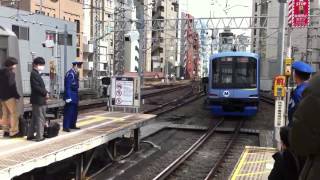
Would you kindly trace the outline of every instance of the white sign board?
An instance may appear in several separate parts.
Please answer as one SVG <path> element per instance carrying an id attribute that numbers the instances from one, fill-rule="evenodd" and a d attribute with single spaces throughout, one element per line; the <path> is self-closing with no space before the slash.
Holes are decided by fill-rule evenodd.
<path id="1" fill-rule="evenodd" d="M 283 100 L 276 100 L 275 103 L 275 121 L 274 121 L 275 123 L 274 127 L 280 127 L 285 126 L 285 101 Z"/>
<path id="2" fill-rule="evenodd" d="M 114 104 L 117 106 L 133 106 L 134 104 L 134 81 L 130 79 L 116 79 L 115 82 L 115 90 L 114 92 L 115 100 Z"/>

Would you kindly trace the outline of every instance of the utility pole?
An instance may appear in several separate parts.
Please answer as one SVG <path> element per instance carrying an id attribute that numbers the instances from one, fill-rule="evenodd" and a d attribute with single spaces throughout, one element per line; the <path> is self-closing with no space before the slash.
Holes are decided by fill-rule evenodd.
<path id="1" fill-rule="evenodd" d="M 211 56 L 213 53 L 213 47 L 214 33 L 214 29 L 211 29 Z"/>
<path id="2" fill-rule="evenodd" d="M 95 27 L 94 38 L 93 47 L 94 51 L 93 68 L 93 75 L 92 79 L 93 81 L 93 85 L 91 88 L 98 90 L 99 89 L 99 85 L 98 80 L 100 68 L 100 30 L 101 26 L 100 25 L 100 13 L 101 7 L 100 5 L 101 1 L 99 0 L 95 0 L 94 10 L 95 14 Z"/>
<path id="3" fill-rule="evenodd" d="M 168 73 L 169 75 L 168 70 L 169 70 L 168 65 L 168 59 L 166 58 L 170 57 L 166 54 L 168 53 L 169 54 L 167 50 L 167 40 L 166 36 L 167 32 L 165 30 L 164 33 L 164 51 L 165 55 L 164 57 L 165 65 L 164 63 L 165 68 L 164 72 L 166 73 L 164 73 L 165 77 L 165 84 L 168 84 Z M 166 12 L 165 19 L 167 19 L 168 9 L 168 0 L 165 0 L 166 5 L 164 6 L 166 6 L 165 10 Z M 167 28 L 165 27 L 164 27 L 165 29 Z"/>
<path id="4" fill-rule="evenodd" d="M 280 5 L 279 10 L 279 26 L 278 39 L 278 49 L 277 56 L 278 62 L 279 60 L 281 64 L 280 67 L 280 74 L 283 74 L 284 64 L 284 57 L 283 53 L 284 49 L 284 45 L 285 29 L 285 16 L 286 4 L 287 0 L 278 0 Z"/>
<path id="5" fill-rule="evenodd" d="M 280 136 L 280 127 L 285 125 L 286 104 L 287 98 L 285 95 L 283 97 L 275 94 L 275 117 L 274 122 L 275 120 L 274 131 L 274 139 L 275 145 L 279 150 L 281 149 Z M 284 48 L 285 27 L 285 16 L 286 4 L 287 0 L 278 0 L 280 5 L 279 8 L 279 19 L 278 46 L 278 51 L 277 55 L 278 59 L 276 60 L 280 61 L 280 74 L 284 76 L 284 52 L 283 54 Z M 282 80 L 285 81 L 285 78 Z M 290 46 L 290 41 L 289 44 Z M 279 81 L 274 81 L 277 82 Z M 279 87 L 274 87 L 277 88 Z"/>
<path id="6" fill-rule="evenodd" d="M 128 27 L 127 23 L 125 22 L 126 10 L 124 6 L 125 4 L 124 0 L 118 0 L 115 10 L 114 19 L 115 23 L 114 28 L 114 66 L 113 70 L 114 74 L 115 75 L 119 76 L 124 74 L 124 70 L 125 62 L 124 56 L 125 50 L 124 51 L 125 45 L 125 32 Z"/>

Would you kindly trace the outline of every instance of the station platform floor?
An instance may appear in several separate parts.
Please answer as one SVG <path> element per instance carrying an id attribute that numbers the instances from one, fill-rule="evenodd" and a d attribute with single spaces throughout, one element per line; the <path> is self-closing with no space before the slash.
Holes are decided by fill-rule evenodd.
<path id="1" fill-rule="evenodd" d="M 60 131 L 59 136 L 41 141 L 42 142 L 27 141 L 26 137 L 20 138 L 6 138 L 0 137 L 0 179 L 3 180 L 10 179 L 14 177 L 30 171 L 36 168 L 43 167 L 48 165 L 68 158 L 89 150 L 106 143 L 116 138 L 121 137 L 126 134 L 138 130 L 149 121 L 154 119 L 156 115 L 146 114 L 133 114 L 118 112 L 95 111 L 83 115 L 79 115 L 77 126 L 81 128 L 80 130 L 75 130 L 68 133 Z"/>
<path id="2" fill-rule="evenodd" d="M 267 180 L 270 173 L 273 167 L 274 161 L 272 157 L 273 154 L 278 151 L 274 148 L 256 147 L 249 146 L 246 146 L 243 152 L 230 177 L 229 176 L 229 180 Z"/>

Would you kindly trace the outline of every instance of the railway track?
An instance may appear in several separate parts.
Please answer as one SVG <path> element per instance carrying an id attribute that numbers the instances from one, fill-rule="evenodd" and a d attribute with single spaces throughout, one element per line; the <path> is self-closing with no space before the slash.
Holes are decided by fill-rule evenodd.
<path id="1" fill-rule="evenodd" d="M 174 179 L 190 179 L 192 176 L 192 179 L 212 179 L 216 174 L 218 169 L 222 164 L 228 153 L 232 148 L 232 147 L 239 135 L 240 130 L 243 125 L 244 120 L 239 121 L 235 127 L 233 133 L 229 134 L 222 133 L 216 133 L 217 128 L 221 126 L 225 119 L 221 119 L 214 127 L 209 130 L 194 143 L 190 148 L 174 161 L 155 177 L 152 180 Z M 209 152 L 211 153 L 204 153 Z"/>
<path id="2" fill-rule="evenodd" d="M 274 98 L 268 96 L 262 95 L 261 94 L 260 99 L 261 101 L 271 105 L 274 105 L 275 103 L 275 102 Z"/>

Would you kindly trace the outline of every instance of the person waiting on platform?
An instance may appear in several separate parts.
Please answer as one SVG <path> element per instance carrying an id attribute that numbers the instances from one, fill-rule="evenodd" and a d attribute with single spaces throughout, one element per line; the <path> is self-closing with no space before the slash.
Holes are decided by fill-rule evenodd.
<path id="1" fill-rule="evenodd" d="M 0 98 L 2 110 L 2 125 L 4 132 L 3 136 L 6 137 L 20 137 L 21 135 L 19 132 L 19 118 L 17 112 L 17 102 L 20 98 L 20 94 L 19 96 L 16 85 L 15 76 L 15 70 L 18 63 L 18 61 L 14 58 L 10 57 L 4 62 L 4 66 L 5 67 L 0 70 L 0 85 L 1 83 L 0 92 Z"/>
<path id="2" fill-rule="evenodd" d="M 28 133 L 27 140 L 31 140 L 35 139 L 37 141 L 41 141 L 45 139 L 43 135 L 44 135 L 44 127 L 46 119 L 46 102 L 49 97 L 48 91 L 46 90 L 44 82 L 40 74 L 44 70 L 45 66 L 45 61 L 42 57 L 38 57 L 33 60 L 33 69 L 30 76 L 31 92 L 31 96 L 30 101 L 32 105 L 32 117 L 31 124 L 28 130 Z M 35 131 L 36 132 L 36 136 L 34 136 Z"/>
<path id="3" fill-rule="evenodd" d="M 65 93 L 64 97 L 65 103 L 64 111 L 63 126 L 63 131 L 68 132 L 70 132 L 70 129 L 80 129 L 80 128 L 76 126 L 78 113 L 78 109 L 79 97 L 78 93 L 79 85 L 79 68 L 81 68 L 82 62 L 78 62 L 76 61 L 72 63 L 73 67 L 66 73 L 64 82 L 65 88 Z"/>
<path id="4" fill-rule="evenodd" d="M 310 77 L 311 73 L 315 72 L 314 71 L 313 69 L 310 65 L 305 63 L 301 61 L 297 61 L 293 63 L 292 68 L 294 71 L 294 79 L 297 86 L 296 88 L 291 95 L 290 102 L 289 101 L 288 118 L 289 122 L 288 126 L 291 126 L 292 124 L 292 118 L 294 113 L 302 98 L 302 94 L 305 89 L 308 85 L 308 81 Z"/>
<path id="5" fill-rule="evenodd" d="M 300 180 L 316 180 L 320 179 L 320 121 L 319 117 L 320 105 L 320 74 L 318 73 L 311 79 L 309 85 L 306 89 L 303 94 L 303 98 L 296 110 L 293 117 L 292 127 L 289 134 L 289 142 L 294 153 L 301 157 L 307 158 L 303 166 L 302 170 L 300 174 Z"/>
<path id="6" fill-rule="evenodd" d="M 289 132 L 290 128 L 288 127 L 282 127 L 280 130 L 281 147 L 281 151 L 278 152 L 273 155 L 273 159 L 275 160 L 273 168 L 268 178 L 270 180 L 298 180 L 299 177 L 300 163 L 298 159 L 295 155 L 291 150 L 289 144 Z"/>

